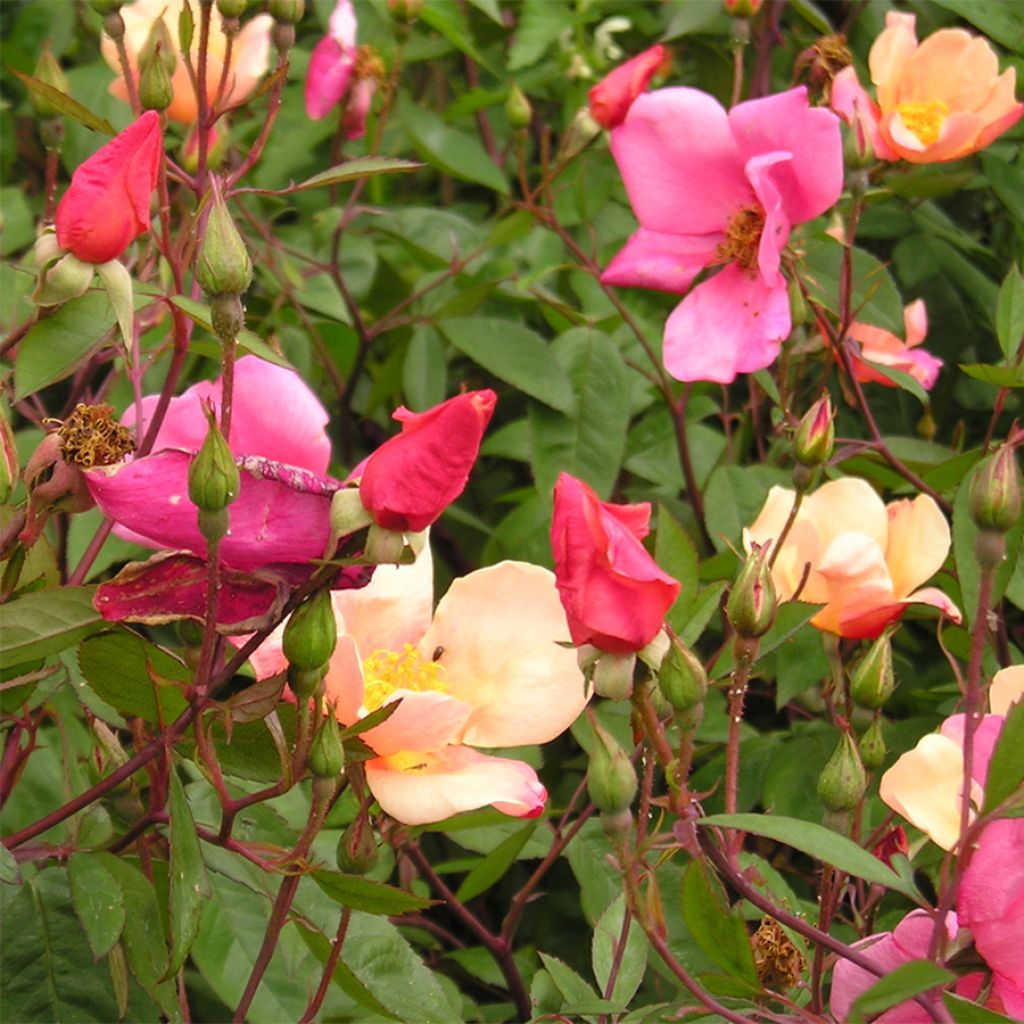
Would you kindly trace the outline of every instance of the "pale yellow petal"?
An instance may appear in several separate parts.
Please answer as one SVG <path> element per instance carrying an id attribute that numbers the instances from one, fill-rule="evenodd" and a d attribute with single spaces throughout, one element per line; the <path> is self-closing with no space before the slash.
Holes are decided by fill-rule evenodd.
<path id="1" fill-rule="evenodd" d="M 1024 665 L 1015 665 L 1003 669 L 996 673 L 992 680 L 989 692 L 990 713 L 1004 716 L 1008 713 L 1011 706 L 1021 700 L 1024 695 Z"/>
<path id="2" fill-rule="evenodd" d="M 905 499 L 888 505 L 889 529 L 888 543 L 885 549 L 894 592 L 898 598 L 905 598 L 937 572 L 944 563 L 950 547 L 950 531 L 947 521 L 935 501 L 929 495 L 920 495 L 912 501 Z"/>

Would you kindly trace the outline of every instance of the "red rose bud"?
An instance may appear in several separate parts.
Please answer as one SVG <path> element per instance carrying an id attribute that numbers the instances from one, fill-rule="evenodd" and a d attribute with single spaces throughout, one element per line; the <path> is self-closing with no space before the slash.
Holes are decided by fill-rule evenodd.
<path id="1" fill-rule="evenodd" d="M 551 537 L 557 585 L 574 645 L 590 644 L 602 650 L 622 654 L 639 652 L 656 636 L 663 626 L 665 616 L 681 590 L 678 582 L 660 569 L 641 542 L 649 531 L 650 504 L 618 505 L 602 502 L 588 485 L 566 473 L 561 473 L 555 487 Z"/>
<path id="2" fill-rule="evenodd" d="M 883 837 L 872 849 L 873 855 L 891 868 L 893 857 L 899 855 L 906 857 L 909 853 L 909 845 L 907 835 L 903 826 L 897 826 L 886 833 Z"/>
<path id="3" fill-rule="evenodd" d="M 651 79 L 666 61 L 666 48 L 659 44 L 645 51 L 614 69 L 600 82 L 590 89 L 588 96 L 591 115 L 605 129 L 611 130 L 623 122 L 633 102 L 646 90 Z"/>
<path id="4" fill-rule="evenodd" d="M 85 262 L 101 264 L 117 258 L 132 241 L 150 228 L 150 197 L 156 185 L 163 150 L 159 115 L 154 111 L 146 111 L 132 124 L 80 165 L 73 174 L 71 184 L 58 205 L 56 212 L 56 228 L 59 244 Z"/>
<path id="5" fill-rule="evenodd" d="M 895 687 L 890 634 L 887 630 L 876 639 L 867 653 L 853 672 L 850 691 L 853 701 L 860 706 L 871 709 L 881 708 L 887 702 Z"/>
<path id="6" fill-rule="evenodd" d="M 777 598 L 767 558 L 768 545 L 760 546 L 755 544 L 732 587 L 726 607 L 726 614 L 735 631 L 741 638 L 756 639 L 766 634 L 774 623 L 777 610 Z"/>
<path id="7" fill-rule="evenodd" d="M 855 808 L 865 792 L 866 786 L 865 770 L 852 735 L 847 730 L 841 734 L 838 744 L 819 777 L 817 788 L 818 795 L 825 807 L 830 811 L 837 812 L 849 811 Z"/>
<path id="8" fill-rule="evenodd" d="M 401 406 L 392 417 L 402 422 L 402 432 L 383 444 L 366 461 L 359 484 L 362 503 L 377 525 L 387 530 L 402 532 L 420 532 L 436 521 L 446 507 L 462 493 L 478 453 L 483 434 L 493 412 L 497 396 L 491 389 L 462 393 L 424 413 L 414 413 Z"/>
<path id="9" fill-rule="evenodd" d="M 636 771 L 627 753 L 610 734 L 594 722 L 595 741 L 590 752 L 587 783 L 590 799 L 602 813 L 613 814 L 626 810 L 631 804 L 637 792 Z"/>
<path id="10" fill-rule="evenodd" d="M 1003 533 L 1011 529 L 1021 514 L 1021 499 L 1019 473 L 1013 448 L 1009 445 L 1003 445 L 995 453 L 976 468 L 969 492 L 969 510 L 976 525 L 983 530 L 991 530 Z"/>

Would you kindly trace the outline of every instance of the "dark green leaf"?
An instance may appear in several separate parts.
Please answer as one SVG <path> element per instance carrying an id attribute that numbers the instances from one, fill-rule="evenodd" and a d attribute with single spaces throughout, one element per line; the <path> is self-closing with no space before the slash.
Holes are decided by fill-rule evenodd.
<path id="1" fill-rule="evenodd" d="M 255 354 L 266 361 L 285 368 L 291 369 L 290 363 L 253 332 L 243 329 L 238 336 L 238 355 Z M 171 296 L 170 301 L 189 316 L 189 318 L 212 334 L 210 306 L 179 295 Z"/>
<path id="2" fill-rule="evenodd" d="M 75 853 L 68 860 L 68 874 L 73 905 L 85 931 L 90 947 L 96 960 L 106 955 L 121 936 L 126 917 L 124 897 L 119 883 L 99 858 L 92 853 Z"/>
<path id="3" fill-rule="evenodd" d="M 438 32 L 457 49 L 468 56 L 476 63 L 493 73 L 494 69 L 474 44 L 466 17 L 460 6 L 443 0 L 428 0 L 419 11 L 419 19 Z"/>
<path id="4" fill-rule="evenodd" d="M 1019 701 L 1009 709 L 989 763 L 984 800 L 983 813 L 988 814 L 1018 789 L 1024 781 L 1024 701 Z"/>
<path id="5" fill-rule="evenodd" d="M 72 118 L 90 129 L 111 136 L 116 134 L 113 126 L 105 119 L 97 115 L 60 90 L 7 64 L 7 68 L 33 92 L 51 104 L 63 114 Z"/>
<path id="6" fill-rule="evenodd" d="M 672 515 L 666 506 L 659 504 L 655 548 L 655 558 L 660 567 L 681 583 L 681 589 L 679 595 L 666 616 L 669 624 L 678 634 L 685 628 L 698 601 L 699 589 L 699 559 L 692 541 L 683 526 Z"/>
<path id="7" fill-rule="evenodd" d="M 703 862 L 694 859 L 688 865 L 684 874 L 682 890 L 682 913 L 692 937 L 699 947 L 717 966 L 755 991 L 760 990 L 749 933 L 738 908 L 730 908 L 715 882 L 713 883 Z"/>
<path id="8" fill-rule="evenodd" d="M 908 373 L 903 371 L 864 359 L 864 363 L 880 375 L 889 380 L 902 390 L 912 393 L 924 406 L 929 406 L 930 400 L 927 392 L 918 380 Z"/>
<path id="9" fill-rule="evenodd" d="M 3 638 L 5 664 L 13 665 L 36 660 L 67 649 L 105 624 L 91 603 L 95 587 L 66 587 L 59 590 L 38 591 L 26 594 L 0 606 L 0 634 Z"/>
<path id="10" fill-rule="evenodd" d="M 954 980 L 957 975 L 926 960 L 912 960 L 893 969 L 859 996 L 850 1008 L 850 1024 L 863 1024 L 868 1019 L 917 995 Z"/>
<path id="11" fill-rule="evenodd" d="M 516 71 L 535 64 L 572 22 L 571 10 L 565 0 L 525 0 L 516 7 L 517 21 L 515 36 L 508 57 L 508 71 Z"/>
<path id="12" fill-rule="evenodd" d="M 949 992 L 943 992 L 943 1000 L 953 1019 L 956 1024 L 1014 1024 L 1014 1019 L 979 1005 L 975 1002 Z"/>
<path id="13" fill-rule="evenodd" d="M 766 500 L 770 488 L 775 485 L 791 486 L 791 475 L 774 467 L 754 465 L 721 465 L 712 472 L 705 491 L 706 526 L 717 551 L 727 550 L 740 541 L 743 528 L 752 523 Z"/>
<path id="14" fill-rule="evenodd" d="M 540 951 L 539 955 L 545 967 L 564 1000 L 562 1011 L 578 1014 L 592 1014 L 616 1012 L 617 1008 L 615 1004 L 598 996 L 587 982 L 569 966 L 554 956 Z"/>
<path id="15" fill-rule="evenodd" d="M 485 892 L 500 880 L 515 861 L 536 828 L 536 822 L 532 822 L 503 841 L 469 872 L 456 893 L 457 899 L 466 902 Z"/>
<path id="16" fill-rule="evenodd" d="M 6 846 L 0 844 L 0 883 L 12 885 L 21 885 L 21 874 L 17 861 L 14 856 Z"/>
<path id="17" fill-rule="evenodd" d="M 391 157 L 369 156 L 354 159 L 334 166 L 311 177 L 285 191 L 293 192 L 353 181 L 388 173 L 410 172 L 421 168 L 423 164 Z"/>
<path id="18" fill-rule="evenodd" d="M 679 634 L 681 640 L 685 643 L 691 645 L 695 644 L 720 606 L 722 596 L 727 586 L 726 581 L 718 581 L 701 589 L 687 620 Z"/>
<path id="19" fill-rule="evenodd" d="M 936 0 L 937 6 L 944 8 L 960 16 L 997 42 L 1019 53 L 1024 53 L 1024 26 L 1015 5 L 1006 3 L 1002 0 Z"/>
<path id="20" fill-rule="evenodd" d="M 169 808 L 170 812 L 170 863 L 169 872 L 171 956 L 167 973 L 170 977 L 177 972 L 184 962 L 198 933 L 203 902 L 211 897 L 212 893 L 200 847 L 200 842 L 186 795 L 176 772 L 172 770 L 170 774 Z"/>
<path id="21" fill-rule="evenodd" d="M 569 377 L 555 359 L 548 344 L 535 332 L 519 324 L 505 320 L 474 317 L 448 320 L 438 325 L 443 335 L 462 353 L 499 378 L 558 411 L 573 417 L 576 411 L 576 401 Z"/>
<path id="22" fill-rule="evenodd" d="M 820 609 L 821 605 L 811 605 L 801 602 L 790 602 L 780 605 L 775 624 L 761 640 L 758 650 L 758 662 L 795 636 Z M 731 673 L 735 665 L 733 652 L 730 645 L 715 664 L 713 678 L 720 679 Z"/>
<path id="23" fill-rule="evenodd" d="M 1024 276 L 1015 264 L 1009 271 L 1000 288 L 996 311 L 996 334 L 1005 357 L 1009 360 L 1014 359 L 1024 337 Z"/>
<path id="24" fill-rule="evenodd" d="M 867 881 L 880 884 L 915 899 L 920 897 L 913 885 L 904 881 L 878 859 L 845 836 L 816 823 L 780 816 L 742 813 L 713 815 L 699 820 L 698 824 L 736 829 L 777 840 L 841 871 Z"/>
<path id="25" fill-rule="evenodd" d="M 311 877 L 323 892 L 339 905 L 370 914 L 397 915 L 423 909 L 432 905 L 433 901 L 417 896 L 381 882 L 375 882 L 359 876 L 329 871 L 316 871 Z"/>
<path id="26" fill-rule="evenodd" d="M 105 291 L 90 291 L 62 305 L 51 315 L 35 323 L 19 345 L 15 369 L 16 395 L 21 399 L 72 374 L 103 340 L 117 321 L 114 311 Z"/>

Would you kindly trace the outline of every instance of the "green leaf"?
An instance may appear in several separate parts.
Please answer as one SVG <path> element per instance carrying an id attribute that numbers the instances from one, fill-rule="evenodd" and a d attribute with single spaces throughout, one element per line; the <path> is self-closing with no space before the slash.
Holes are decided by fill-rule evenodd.
<path id="1" fill-rule="evenodd" d="M 572 15 L 568 4 L 561 0 L 525 0 L 516 7 L 517 23 L 514 38 L 509 54 L 507 67 L 509 71 L 516 71 L 535 64 L 568 26 L 572 25 Z"/>
<path id="2" fill-rule="evenodd" d="M 84 637 L 106 624 L 91 603 L 95 587 L 66 587 L 58 590 L 37 591 L 25 594 L 0 606 L 0 634 L 3 638 L 5 664 L 14 665 L 39 659 L 71 647 Z"/>
<path id="3" fill-rule="evenodd" d="M 171 955 L 167 975 L 172 977 L 183 964 L 198 933 L 203 903 L 213 895 L 207 875 L 194 820 L 181 781 L 173 769 L 170 773 L 169 809 L 170 813 L 170 859 L 169 874 Z"/>
<path id="4" fill-rule="evenodd" d="M 46 100 L 63 114 L 70 117 L 90 129 L 111 136 L 116 134 L 114 127 L 105 119 L 95 114 L 62 91 L 32 76 L 18 70 L 8 64 L 7 69 L 26 85 L 29 90 Z"/>
<path id="5" fill-rule="evenodd" d="M 465 15 L 458 5 L 452 4 L 446 0 L 428 0 L 419 11 L 418 18 L 438 32 L 457 49 L 468 56 L 476 63 L 495 74 L 494 66 L 485 58 L 474 44 Z"/>
<path id="6" fill-rule="evenodd" d="M 894 384 L 899 388 L 912 394 L 925 406 L 929 406 L 930 400 L 927 392 L 918 380 L 908 373 L 865 359 L 862 361 L 873 370 Z"/>
<path id="7" fill-rule="evenodd" d="M 659 504 L 655 548 L 655 560 L 661 568 L 681 583 L 681 591 L 667 614 L 667 621 L 675 632 L 679 633 L 685 628 L 697 603 L 699 594 L 699 561 L 697 552 L 685 528 L 672 515 L 666 506 Z"/>
<path id="8" fill-rule="evenodd" d="M 1024 226 L 1024 173 L 1016 166 L 1001 158 L 991 151 L 987 151 L 980 154 L 984 173 L 992 190 L 1010 213 L 1019 226 Z"/>
<path id="9" fill-rule="evenodd" d="M 705 491 L 705 507 L 707 528 L 717 551 L 728 550 L 739 541 L 744 527 L 752 524 L 766 499 L 772 485 L 791 486 L 791 475 L 770 466 L 750 465 L 745 466 L 721 465 L 712 472 Z"/>
<path id="10" fill-rule="evenodd" d="M 62 305 L 50 316 L 35 322 L 19 345 L 15 369 L 16 394 L 20 400 L 72 374 L 103 340 L 116 322 L 115 313 L 105 292 L 91 291 Z"/>
<path id="11" fill-rule="evenodd" d="M 441 403 L 446 397 L 447 370 L 444 344 L 435 328 L 429 325 L 417 324 L 413 328 L 402 371 L 402 384 L 408 407 L 416 411 L 423 411 Z"/>
<path id="12" fill-rule="evenodd" d="M 106 633 L 83 642 L 78 651 L 78 661 L 82 674 L 96 694 L 126 717 L 139 717 L 151 725 L 166 725 L 176 718 L 188 707 L 181 684 L 189 683 L 193 674 L 189 668 L 170 654 L 133 633 L 124 630 Z"/>
<path id="13" fill-rule="evenodd" d="M 368 156 L 347 161 L 323 171 L 284 191 L 288 193 L 353 181 L 388 173 L 407 173 L 421 168 L 423 164 L 398 158 L 377 156 Z"/>
<path id="14" fill-rule="evenodd" d="M 455 178 L 484 186 L 503 195 L 509 195 L 509 186 L 504 174 L 491 159 L 487 152 L 474 136 L 447 125 L 438 115 L 427 109 L 409 103 L 398 105 L 399 121 L 421 157 L 438 170 Z"/>
<path id="15" fill-rule="evenodd" d="M 955 980 L 957 975 L 926 960 L 911 960 L 893 969 L 864 992 L 855 1000 L 850 1009 L 850 1024 L 863 1024 L 867 1020 L 917 995 Z"/>
<path id="16" fill-rule="evenodd" d="M 1024 701 L 1019 701 L 1009 709 L 989 763 L 982 813 L 987 815 L 1016 791 L 1024 781 Z"/>
<path id="17" fill-rule="evenodd" d="M 956 1024 L 1014 1024 L 1013 1018 L 1009 1017 L 950 992 L 943 992 L 943 1000 L 946 1007 Z"/>
<path id="18" fill-rule="evenodd" d="M 700 819 L 698 824 L 737 829 L 779 841 L 843 872 L 867 881 L 883 885 L 916 900 L 920 897 L 912 883 L 906 882 L 878 859 L 848 838 L 817 823 L 781 816 L 742 813 L 714 815 Z"/>
<path id="19" fill-rule="evenodd" d="M 559 959 L 543 952 L 538 952 L 542 962 L 565 1001 L 562 1008 L 563 1012 L 570 1012 L 576 1014 L 594 1014 L 614 1012 L 618 1010 L 615 1004 L 598 996 L 587 982 L 569 966 Z"/>
<path id="20" fill-rule="evenodd" d="M 72 855 L 68 861 L 68 874 L 73 905 L 85 931 L 93 955 L 97 960 L 106 955 L 121 936 L 126 918 L 126 913 L 123 893 L 117 880 L 95 854 L 79 852 Z"/>
<path id="21" fill-rule="evenodd" d="M 821 631 L 809 625 L 792 634 L 778 647 L 776 682 L 776 709 L 782 709 L 794 698 L 814 685 L 828 675 L 829 665 L 824 650 Z"/>
<path id="22" fill-rule="evenodd" d="M 1014 265 L 1009 271 L 1000 288 L 997 302 L 995 323 L 997 337 L 1005 357 L 1010 361 L 1015 358 L 1024 338 L 1024 278 L 1018 266 Z"/>
<path id="23" fill-rule="evenodd" d="M 1024 387 L 1024 366 L 999 366 L 987 364 L 958 364 L 961 371 L 973 378 L 998 387 L 1011 388 L 1017 388 Z"/>
<path id="24" fill-rule="evenodd" d="M 517 323 L 494 318 L 472 317 L 444 321 L 437 326 L 453 346 L 492 374 L 552 408 L 571 416 L 575 414 L 576 404 L 571 382 L 554 357 L 550 347 L 537 333 Z"/>
<path id="25" fill-rule="evenodd" d="M 812 605 L 801 602 L 788 602 L 780 605 L 775 624 L 761 640 L 758 649 L 757 664 L 765 657 L 794 637 L 820 609 L 821 605 Z M 723 653 L 714 666 L 713 678 L 720 679 L 730 674 L 733 670 L 735 663 L 731 644 Z"/>
<path id="26" fill-rule="evenodd" d="M 314 882 L 333 902 L 351 909 L 371 914 L 396 915 L 424 909 L 432 905 L 434 901 L 417 896 L 395 887 L 358 876 L 329 871 L 316 871 L 311 876 Z"/>
<path id="27" fill-rule="evenodd" d="M 567 374 L 575 394 L 576 410 L 572 416 L 565 416 L 545 406 L 530 405 L 530 418 L 534 476 L 539 492 L 550 493 L 560 472 L 565 471 L 586 481 L 603 498 L 609 497 L 618 475 L 624 452 L 629 419 L 627 374 L 619 350 L 603 333 L 586 328 L 576 328 L 566 332 L 552 343 L 550 350 Z"/>
<path id="28" fill-rule="evenodd" d="M 1024 53 L 1024 25 L 1014 4 L 1008 4 L 1003 0 L 936 0 L 936 5 L 953 12 L 970 23 L 997 42 L 1019 53 Z"/>
<path id="29" fill-rule="evenodd" d="M 0 843 L 0 883 L 12 885 L 20 885 L 22 880 L 19 866 L 15 857 L 7 847 Z"/>
<path id="30" fill-rule="evenodd" d="M 755 965 L 750 937 L 738 907 L 730 909 L 716 882 L 712 882 L 703 861 L 692 860 L 685 870 L 682 888 L 682 913 L 688 929 L 695 942 L 708 957 L 731 977 L 740 980 L 756 992 L 761 988 Z"/>
<path id="31" fill-rule="evenodd" d="M 647 941 L 642 929 L 634 919 L 630 920 L 624 948 L 619 952 L 626 909 L 625 894 L 621 894 L 605 911 L 595 925 L 592 943 L 592 966 L 599 990 L 606 992 L 614 963 L 618 962 L 618 971 L 609 998 L 612 1003 L 626 1009 L 643 980 L 647 961 Z"/>
<path id="32" fill-rule="evenodd" d="M 291 364 L 254 333 L 243 329 L 237 339 L 239 356 L 246 354 L 253 354 L 275 365 L 291 369 Z M 189 316 L 197 324 L 212 334 L 211 315 L 209 306 L 179 295 L 170 296 L 170 301 Z M 218 358 L 220 353 L 219 342 L 215 351 Z"/>
<path id="33" fill-rule="evenodd" d="M 532 822 L 527 826 L 519 830 L 504 840 L 467 874 L 456 893 L 456 898 L 463 902 L 473 899 L 489 889 L 500 880 L 515 861 L 536 828 L 536 822 Z"/>
<path id="34" fill-rule="evenodd" d="M 725 581 L 717 581 L 701 589 L 683 629 L 679 633 L 680 639 L 685 643 L 692 646 L 700 637 L 711 619 L 719 609 L 722 595 L 728 585 Z"/>

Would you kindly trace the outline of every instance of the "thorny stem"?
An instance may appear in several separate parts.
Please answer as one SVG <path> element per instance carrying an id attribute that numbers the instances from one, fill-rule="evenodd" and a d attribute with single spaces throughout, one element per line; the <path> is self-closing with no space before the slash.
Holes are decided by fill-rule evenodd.
<path id="1" fill-rule="evenodd" d="M 351 916 L 351 909 L 347 907 L 342 909 L 339 926 L 328 957 L 325 963 L 323 973 L 316 992 L 309 1002 L 299 1024 L 311 1024 L 314 1020 L 322 1005 L 333 979 L 333 974 L 341 954 Z"/>
<path id="2" fill-rule="evenodd" d="M 207 87 L 209 44 L 213 0 L 200 0 L 200 15 L 199 46 L 197 59 L 196 78 L 197 117 L 196 126 L 198 133 L 198 160 L 196 174 L 196 185 L 198 193 L 205 191 L 208 166 L 208 156 L 210 121 L 210 108 Z"/>
<path id="3" fill-rule="evenodd" d="M 755 639 L 747 639 L 737 636 L 734 641 L 735 667 L 731 675 L 728 693 L 728 732 L 726 750 L 725 786 L 724 790 L 725 814 L 736 813 L 738 794 L 739 774 L 739 750 L 745 697 L 753 665 L 756 659 L 759 642 Z M 737 833 L 736 853 L 742 843 L 742 833 Z"/>

